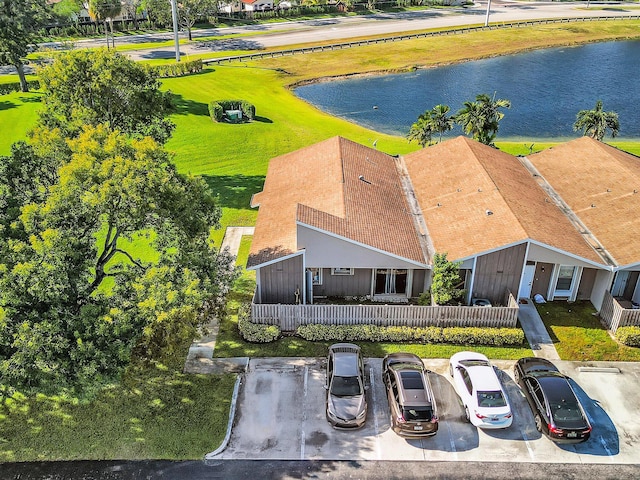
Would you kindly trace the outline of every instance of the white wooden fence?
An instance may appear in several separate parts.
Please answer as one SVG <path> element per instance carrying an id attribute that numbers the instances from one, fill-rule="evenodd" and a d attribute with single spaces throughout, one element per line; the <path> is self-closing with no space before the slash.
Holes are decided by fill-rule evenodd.
<path id="1" fill-rule="evenodd" d="M 611 332 L 615 333 L 619 327 L 626 326 L 640 326 L 640 309 L 626 309 L 621 306 L 617 300 L 613 297 L 609 291 L 606 291 L 599 314 Z"/>
<path id="2" fill-rule="evenodd" d="M 450 327 L 454 326 L 497 327 L 516 327 L 519 307 L 513 295 L 509 295 L 508 307 L 439 306 L 391 305 L 300 305 L 278 304 L 252 304 L 252 321 L 256 323 L 277 325 L 284 331 L 294 331 L 299 325 L 314 324 L 330 324 L 343 325 L 372 324 L 382 326 L 401 326 L 422 327 L 431 326 Z"/>

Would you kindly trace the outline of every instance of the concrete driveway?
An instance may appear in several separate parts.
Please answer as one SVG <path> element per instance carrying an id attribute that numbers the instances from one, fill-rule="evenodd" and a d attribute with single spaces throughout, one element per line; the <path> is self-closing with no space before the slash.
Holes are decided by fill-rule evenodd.
<path id="1" fill-rule="evenodd" d="M 558 446 L 536 431 L 531 410 L 512 377 L 513 361 L 494 361 L 514 411 L 514 422 L 508 430 L 480 431 L 464 420 L 464 412 L 448 376 L 448 361 L 443 359 L 425 359 L 438 404 L 440 427 L 437 436 L 422 440 L 404 440 L 391 431 L 386 395 L 381 379 L 381 359 L 366 359 L 369 387 L 368 391 L 369 411 L 365 427 L 356 431 L 338 431 L 331 428 L 325 418 L 324 359 L 308 359 L 258 358 L 251 359 L 240 390 L 235 421 L 228 446 L 217 458 L 225 459 L 332 460 L 399 460 L 573 463 L 640 463 L 638 452 L 640 445 L 640 418 L 637 400 L 640 396 L 640 363 L 596 363 L 556 362 L 559 368 L 574 380 L 573 384 L 586 410 L 594 429 L 590 440 L 584 444 Z"/>

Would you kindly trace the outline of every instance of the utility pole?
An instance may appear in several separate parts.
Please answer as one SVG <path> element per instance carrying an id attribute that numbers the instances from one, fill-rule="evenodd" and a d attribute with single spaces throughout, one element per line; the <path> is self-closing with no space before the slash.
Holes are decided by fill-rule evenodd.
<path id="1" fill-rule="evenodd" d="M 175 52 L 176 62 L 180 62 L 179 40 L 178 21 L 178 17 L 176 0 L 170 0 L 172 9 L 172 13 L 173 27 L 174 34 Z"/>
<path id="2" fill-rule="evenodd" d="M 485 27 L 489 25 L 489 17 L 491 4 L 491 0 L 488 0 L 487 10 L 486 12 L 485 23 Z"/>

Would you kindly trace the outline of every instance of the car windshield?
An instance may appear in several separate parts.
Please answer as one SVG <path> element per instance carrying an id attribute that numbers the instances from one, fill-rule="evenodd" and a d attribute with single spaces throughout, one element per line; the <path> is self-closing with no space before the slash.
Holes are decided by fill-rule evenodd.
<path id="1" fill-rule="evenodd" d="M 335 396 L 353 396 L 362 394 L 362 388 L 360 383 L 358 377 L 354 376 L 334 376 L 331 385 L 330 393 Z"/>
<path id="2" fill-rule="evenodd" d="M 582 414 L 580 409 L 577 403 L 573 402 L 562 402 L 560 403 L 554 403 L 550 404 L 551 412 L 552 410 L 553 418 L 557 421 L 575 421 L 582 420 Z"/>
<path id="3" fill-rule="evenodd" d="M 501 391 L 478 391 L 477 394 L 479 407 L 503 407 L 507 405 L 506 401 Z"/>
<path id="4" fill-rule="evenodd" d="M 403 417 L 405 421 L 430 421 L 433 416 L 433 410 L 430 408 L 420 408 L 422 409 L 414 408 L 403 408 Z"/>

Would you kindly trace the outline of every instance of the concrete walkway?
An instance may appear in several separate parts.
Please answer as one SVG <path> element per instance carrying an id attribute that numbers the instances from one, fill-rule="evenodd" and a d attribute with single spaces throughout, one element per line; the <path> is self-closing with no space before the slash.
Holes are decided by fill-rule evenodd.
<path id="1" fill-rule="evenodd" d="M 248 358 L 244 357 L 221 359 L 213 359 L 213 353 L 218 332 L 219 326 L 218 318 L 214 318 L 205 328 L 205 334 L 200 338 L 194 341 L 190 347 L 185 364 L 184 373 L 208 373 L 212 374 L 232 372 L 244 372 L 248 364 Z M 227 249 L 232 256 L 236 257 L 238 252 L 242 236 L 254 234 L 254 227 L 227 227 L 221 246 L 221 250 Z"/>
<path id="2" fill-rule="evenodd" d="M 535 357 L 542 357 L 552 361 L 557 360 L 561 360 L 540 316 L 539 315 L 532 299 L 520 299 L 518 318 L 525 333 L 527 339 L 533 352 Z"/>

